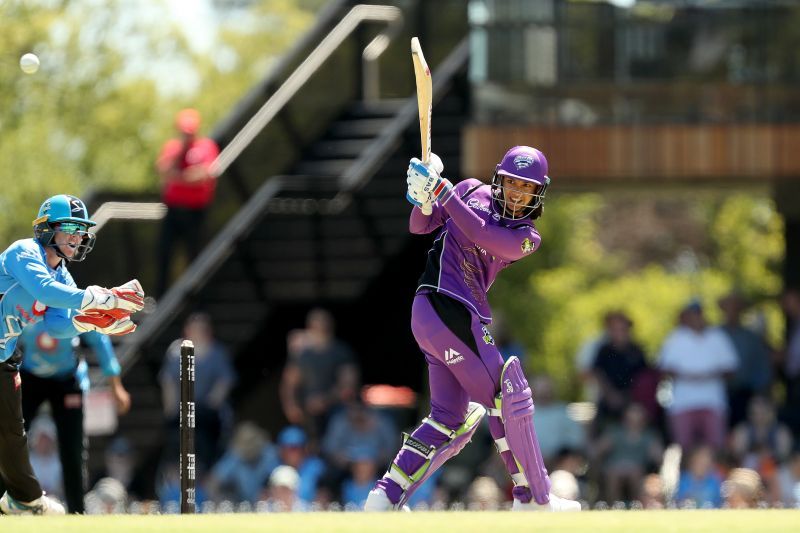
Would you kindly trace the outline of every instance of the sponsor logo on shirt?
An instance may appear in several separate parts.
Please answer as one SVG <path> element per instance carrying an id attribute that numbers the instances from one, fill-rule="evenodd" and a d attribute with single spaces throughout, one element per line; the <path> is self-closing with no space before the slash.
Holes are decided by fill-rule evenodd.
<path id="1" fill-rule="evenodd" d="M 500 216 L 497 214 L 492 212 L 489 207 L 482 203 L 476 198 L 472 198 L 467 201 L 467 205 L 471 208 L 484 212 L 490 215 L 496 221 L 500 221 Z"/>

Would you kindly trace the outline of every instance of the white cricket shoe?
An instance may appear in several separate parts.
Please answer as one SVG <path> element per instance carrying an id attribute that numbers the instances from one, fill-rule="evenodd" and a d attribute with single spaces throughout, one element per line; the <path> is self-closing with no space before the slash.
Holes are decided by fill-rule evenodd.
<path id="1" fill-rule="evenodd" d="M 43 493 L 42 496 L 30 502 L 22 502 L 15 499 L 6 492 L 0 498 L 0 513 L 11 515 L 65 515 L 65 509 L 63 505 Z"/>
<path id="2" fill-rule="evenodd" d="M 581 511 L 581 504 L 576 501 L 561 498 L 551 493 L 549 496 L 549 503 L 545 504 L 539 504 L 533 500 L 528 503 L 524 503 L 515 498 L 512 505 L 512 511 L 533 511 L 558 512 Z"/>
<path id="3" fill-rule="evenodd" d="M 381 512 L 401 510 L 401 511 L 410 512 L 410 509 L 406 504 L 399 508 L 397 504 L 392 504 L 384 490 L 380 488 L 375 488 L 369 492 L 367 499 L 364 506 L 364 511 L 369 512 Z"/>

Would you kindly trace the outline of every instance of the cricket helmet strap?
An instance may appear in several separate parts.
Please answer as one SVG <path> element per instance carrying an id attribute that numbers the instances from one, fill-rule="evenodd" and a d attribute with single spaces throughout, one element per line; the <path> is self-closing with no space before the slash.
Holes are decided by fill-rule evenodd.
<path id="1" fill-rule="evenodd" d="M 537 149 L 527 146 L 515 146 L 506 153 L 496 167 L 491 185 L 493 201 L 492 206 L 498 214 L 508 219 L 520 219 L 528 217 L 541 205 L 545 197 L 546 190 L 550 183 L 550 179 L 547 175 L 548 171 L 548 165 L 547 160 L 543 153 Z M 528 182 L 534 183 L 537 187 L 530 204 L 523 209 L 521 213 L 515 214 L 507 209 L 503 181 L 503 175 Z"/>
<path id="2" fill-rule="evenodd" d="M 97 224 L 89 218 L 87 209 L 83 201 L 74 196 L 62 194 L 51 197 L 44 201 L 39 210 L 37 217 L 33 222 L 34 238 L 43 246 L 53 248 L 59 257 L 71 261 L 82 261 L 93 248 L 96 236 L 87 229 Z M 83 227 L 75 232 L 82 237 L 72 258 L 67 258 L 53 242 L 56 230 L 64 223 L 76 224 Z"/>

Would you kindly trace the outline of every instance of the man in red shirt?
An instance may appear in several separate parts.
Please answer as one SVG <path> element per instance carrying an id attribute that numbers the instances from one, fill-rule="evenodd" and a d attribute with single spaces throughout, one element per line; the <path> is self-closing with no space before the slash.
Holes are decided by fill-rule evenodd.
<path id="1" fill-rule="evenodd" d="M 162 201 L 167 207 L 167 212 L 163 221 L 158 250 L 159 253 L 157 295 L 162 295 L 168 286 L 170 277 L 170 264 L 174 245 L 181 241 L 184 243 L 190 261 L 196 258 L 200 251 L 207 209 L 213 200 L 216 183 L 216 177 L 209 169 L 219 153 L 218 145 L 210 138 L 196 136 L 202 119 L 199 112 L 193 109 L 183 109 L 176 115 L 176 126 L 181 136 L 168 140 L 162 148 L 156 164 L 162 186 Z"/>

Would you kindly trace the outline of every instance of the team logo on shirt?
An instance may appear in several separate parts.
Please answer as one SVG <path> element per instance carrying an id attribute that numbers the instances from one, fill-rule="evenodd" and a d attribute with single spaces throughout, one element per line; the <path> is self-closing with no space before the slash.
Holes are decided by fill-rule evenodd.
<path id="1" fill-rule="evenodd" d="M 483 334 L 482 338 L 486 345 L 495 345 L 495 342 L 491 334 L 488 329 L 485 325 L 482 325 L 482 330 Z"/>
<path id="2" fill-rule="evenodd" d="M 526 237 L 523 241 L 521 245 L 521 251 L 526 254 L 532 252 L 534 248 L 534 244 L 533 243 L 530 239 Z"/>

